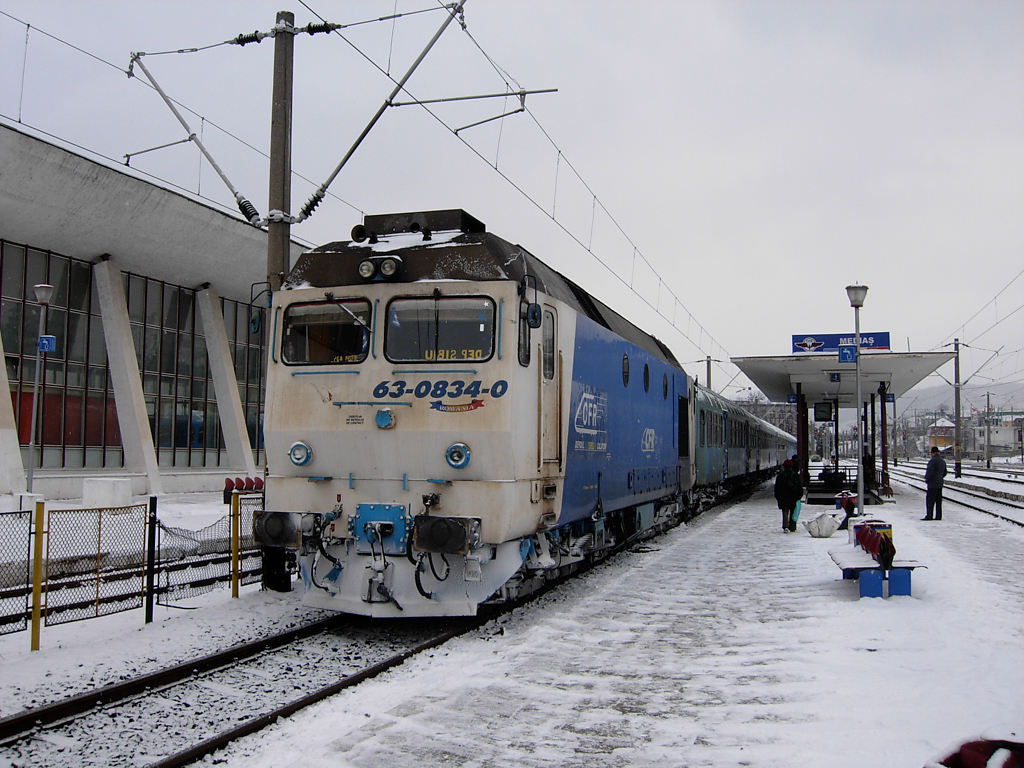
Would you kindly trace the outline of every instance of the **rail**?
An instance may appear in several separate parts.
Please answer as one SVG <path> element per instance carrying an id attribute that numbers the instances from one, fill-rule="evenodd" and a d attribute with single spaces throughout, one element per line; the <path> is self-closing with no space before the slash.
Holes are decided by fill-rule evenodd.
<path id="1" fill-rule="evenodd" d="M 0 719 L 0 747 L 13 764 L 138 764 L 140 746 L 150 766 L 179 766 L 187 764 L 310 705 L 394 667 L 413 656 L 478 627 L 485 619 L 471 619 L 440 630 L 436 624 L 405 625 L 401 628 L 370 630 L 361 621 L 337 614 L 302 627 L 162 669 L 123 682 Z M 322 665 L 324 655 L 344 644 L 351 662 Z M 175 717 L 168 713 L 167 700 L 188 700 L 192 705 Z M 245 688 L 248 717 L 239 722 L 238 689 Z"/>
<path id="2" fill-rule="evenodd" d="M 1018 526 L 1024 527 L 1024 505 L 1003 498 L 995 497 L 990 494 L 978 492 L 961 487 L 949 486 L 948 481 L 943 494 L 943 505 L 951 503 L 983 513 Z M 926 491 L 926 487 L 921 477 L 908 472 L 893 471 L 899 482 L 920 491 Z M 1017 511 L 1017 515 L 1003 514 L 998 511 L 965 501 L 956 497 L 959 495 L 981 500 Z"/>

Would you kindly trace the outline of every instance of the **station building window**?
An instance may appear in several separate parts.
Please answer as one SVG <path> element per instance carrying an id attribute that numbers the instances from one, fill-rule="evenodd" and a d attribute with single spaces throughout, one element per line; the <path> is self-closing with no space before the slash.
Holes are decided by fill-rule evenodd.
<path id="1" fill-rule="evenodd" d="M 46 319 L 45 333 L 56 336 L 56 351 L 44 356 L 37 437 L 44 468 L 117 468 L 125 465 L 102 326 L 102 319 L 90 262 L 0 240 L 0 326 L 20 444 L 27 445 L 29 440 L 39 312 L 31 287 L 45 282 L 55 287 Z M 196 310 L 196 290 L 133 274 L 122 273 L 129 318 L 154 443 L 160 467 L 216 467 L 227 462 L 203 332 Z M 228 343 L 256 462 L 262 462 L 262 406 L 265 388 L 264 309 L 222 298 Z"/>

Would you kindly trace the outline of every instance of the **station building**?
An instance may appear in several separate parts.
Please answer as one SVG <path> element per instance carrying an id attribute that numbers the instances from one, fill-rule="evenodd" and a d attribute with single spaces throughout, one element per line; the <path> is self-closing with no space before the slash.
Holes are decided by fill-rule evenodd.
<path id="1" fill-rule="evenodd" d="M 225 476 L 256 476 L 263 464 L 261 434 L 265 371 L 267 233 L 199 199 L 157 185 L 130 169 L 92 159 L 0 120 L 0 341 L 5 362 L 0 383 L 12 396 L 0 401 L 0 493 L 22 494 L 30 477 L 33 492 L 48 498 L 80 498 L 85 478 L 130 478 L 132 494 L 220 489 Z M 53 352 L 36 352 L 42 311 L 44 334 L 55 338 Z M 51 284 L 54 289 L 47 307 L 37 301 L 34 285 Z M 32 404 L 36 394 L 39 414 L 33 449 L 30 454 Z M 38 390 L 35 383 L 37 358 L 41 367 Z M 303 250 L 292 242 L 292 260 Z"/>

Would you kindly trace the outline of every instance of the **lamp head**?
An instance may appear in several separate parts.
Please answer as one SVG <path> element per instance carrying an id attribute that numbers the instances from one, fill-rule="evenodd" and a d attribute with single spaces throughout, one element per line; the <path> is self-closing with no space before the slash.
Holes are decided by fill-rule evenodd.
<path id="1" fill-rule="evenodd" d="M 38 284 L 33 286 L 33 289 L 37 302 L 42 305 L 48 305 L 52 296 L 54 290 L 54 286 L 47 284 Z"/>
<path id="2" fill-rule="evenodd" d="M 863 306 L 868 287 L 863 285 L 847 285 L 846 290 L 850 303 L 853 308 L 860 308 Z"/>

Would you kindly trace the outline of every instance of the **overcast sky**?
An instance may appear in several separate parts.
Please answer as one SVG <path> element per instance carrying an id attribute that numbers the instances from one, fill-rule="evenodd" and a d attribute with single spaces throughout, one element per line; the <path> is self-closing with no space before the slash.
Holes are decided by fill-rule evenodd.
<path id="1" fill-rule="evenodd" d="M 727 357 L 789 354 L 792 334 L 852 332 L 853 315 L 843 287 L 856 281 L 870 286 L 860 323 L 863 331 L 890 331 L 894 351 L 942 349 L 955 335 L 973 346 L 962 357 L 966 377 L 1002 346 L 973 382 L 999 387 L 1024 378 L 1024 2 L 750 1 L 470 0 L 464 9 L 469 36 L 453 23 L 408 85 L 418 99 L 503 92 L 507 86 L 482 49 L 515 87 L 559 90 L 530 96 L 524 113 L 455 134 L 418 106 L 390 108 L 330 189 L 332 196 L 292 234 L 312 244 L 344 238 L 365 213 L 462 207 L 484 222 L 492 232 L 523 246 L 665 341 L 693 374 L 704 370 L 691 362 L 712 355 L 716 390 L 737 373 Z M 0 0 L 0 114 L 112 158 L 183 138 L 184 132 L 155 92 L 46 33 L 127 70 L 131 51 L 154 52 L 207 45 L 272 26 L 277 10 L 294 10 L 298 26 L 323 18 L 347 24 L 391 14 L 396 2 L 265 2 Z M 296 38 L 293 169 L 293 213 L 329 174 L 394 86 L 379 69 L 400 77 L 445 17 L 437 11 L 347 29 L 344 34 Z M 190 55 L 147 56 L 143 61 L 168 93 L 193 111 L 185 114 L 232 180 L 265 214 L 268 164 L 259 151 L 268 151 L 272 39 L 257 45 L 220 47 Z M 137 156 L 131 166 L 230 206 L 231 197 L 191 144 Z M 453 128 L 517 107 L 516 100 L 432 105 L 435 116 Z M 434 0 L 398 1 L 400 12 L 432 7 Z M 741 375 L 725 393 L 735 397 L 747 383 Z"/>

